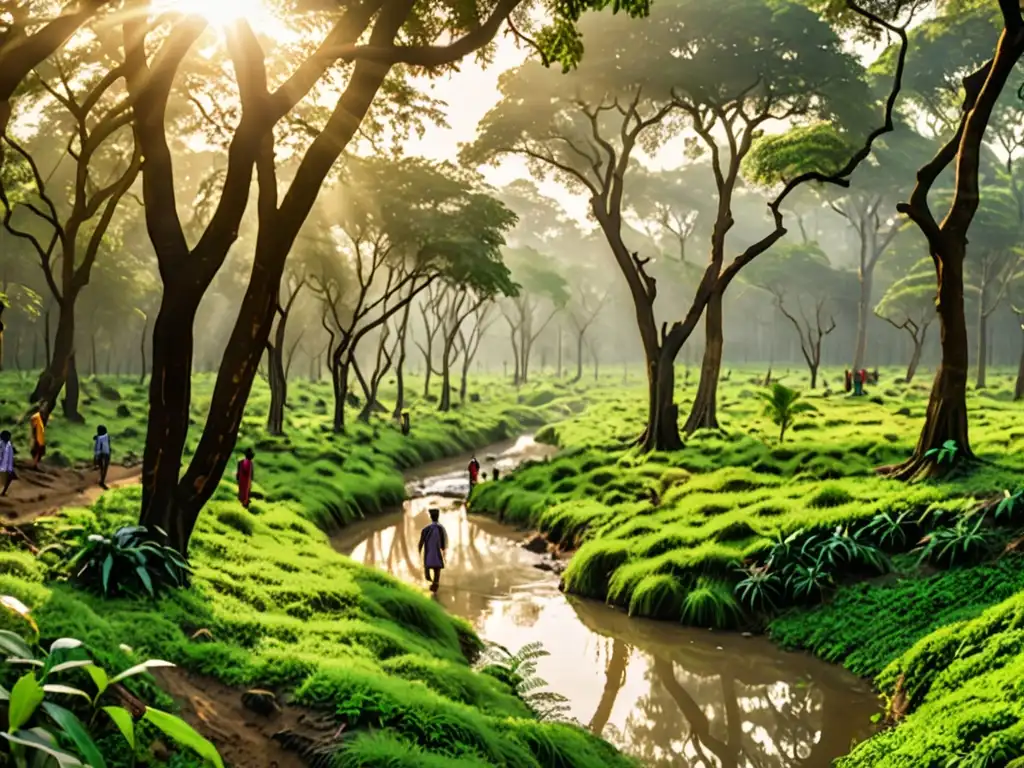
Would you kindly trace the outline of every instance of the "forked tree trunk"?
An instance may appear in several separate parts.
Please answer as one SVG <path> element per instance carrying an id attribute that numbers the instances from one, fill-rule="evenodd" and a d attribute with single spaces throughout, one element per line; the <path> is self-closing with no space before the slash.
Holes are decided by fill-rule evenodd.
<path id="1" fill-rule="evenodd" d="M 442 355 L 442 390 L 438 410 L 442 412 L 450 411 L 451 407 L 451 356 L 454 343 L 454 330 L 452 336 L 453 337 L 445 339 Z"/>
<path id="2" fill-rule="evenodd" d="M 919 366 L 922 355 L 926 334 L 926 327 L 919 333 L 919 337 L 913 338 L 913 350 L 905 378 L 905 383 L 910 384 L 914 377 Z"/>
<path id="3" fill-rule="evenodd" d="M 329 366 L 331 374 L 334 397 L 333 429 L 336 434 L 344 432 L 346 423 L 345 416 L 345 409 L 347 402 L 349 383 L 349 366 L 347 362 L 343 362 L 341 357 L 336 357 Z"/>
<path id="4" fill-rule="evenodd" d="M 656 361 L 648 362 L 649 400 L 648 425 L 641 442 L 644 452 L 677 450 L 682 447 L 678 424 L 678 406 L 674 403 L 675 386 L 674 355 L 670 355 L 662 348 Z"/>
<path id="5" fill-rule="evenodd" d="M 149 389 L 149 408 L 143 466 L 141 524 L 151 529 L 158 526 L 168 533 L 169 541 L 187 541 L 187 535 L 183 540 L 185 521 L 179 521 L 177 490 L 189 423 L 195 318 L 202 295 L 202 286 L 192 287 L 185 279 L 171 279 L 165 282 L 160 306 L 153 327 L 152 372 Z"/>
<path id="6" fill-rule="evenodd" d="M 941 361 L 935 377 L 923 428 L 912 457 L 903 464 L 882 469 L 883 474 L 899 479 L 908 480 L 937 473 L 949 466 L 937 464 L 928 452 L 940 449 L 947 441 L 954 441 L 958 447 L 957 460 L 973 460 L 969 437 L 966 391 L 969 367 L 968 350 L 968 333 L 964 310 L 963 285 L 963 264 L 966 243 L 948 243 L 942 262 L 943 267 L 939 281 L 937 306 L 940 329 Z"/>
<path id="7" fill-rule="evenodd" d="M 74 297 L 70 296 L 65 300 L 71 305 L 60 308 L 57 328 L 52 347 L 52 354 L 48 354 L 46 366 L 42 372 L 29 398 L 31 403 L 46 402 L 52 405 L 56 403 L 70 373 L 70 368 L 75 350 L 75 320 L 73 307 Z M 77 396 L 65 398 L 65 414 L 71 421 L 82 421 L 77 409 Z M 49 315 L 46 315 L 48 333 Z"/>
<path id="8" fill-rule="evenodd" d="M 724 340 L 722 304 L 722 294 L 716 291 L 710 298 L 705 311 L 705 323 L 706 339 L 699 384 L 689 417 L 684 427 L 684 432 L 689 435 L 700 429 L 718 429 L 717 412 L 717 389 L 720 377 Z"/>
<path id="9" fill-rule="evenodd" d="M 84 421 L 79 412 L 80 385 L 75 356 L 73 353 L 68 362 L 67 367 L 66 380 L 64 390 L 64 397 L 62 405 L 65 418 L 69 421 L 74 422 L 82 422 Z"/>
<path id="10" fill-rule="evenodd" d="M 411 304 L 408 304 L 404 310 L 403 319 L 399 330 L 400 336 L 398 342 L 398 356 L 395 367 L 396 377 L 396 402 L 393 414 L 395 419 L 401 422 L 404 405 L 404 366 L 406 361 L 408 324 Z"/>
<path id="11" fill-rule="evenodd" d="M 284 435 L 284 408 L 287 397 L 287 383 L 284 367 L 283 352 L 279 344 L 268 347 L 268 380 L 270 391 L 270 402 L 267 420 L 267 430 L 270 435 L 279 436 Z M 284 340 L 279 338 L 280 343 Z"/>
<path id="12" fill-rule="evenodd" d="M 817 386 L 817 380 L 820 364 L 818 361 L 813 363 L 809 364 L 810 380 L 810 389 L 815 390 Z"/>

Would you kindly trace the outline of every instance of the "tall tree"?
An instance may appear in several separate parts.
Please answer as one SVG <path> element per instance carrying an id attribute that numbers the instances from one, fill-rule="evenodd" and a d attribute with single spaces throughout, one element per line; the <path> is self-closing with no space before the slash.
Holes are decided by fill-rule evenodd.
<path id="1" fill-rule="evenodd" d="M 509 327 L 510 337 L 515 363 L 514 384 L 518 386 L 528 382 L 531 358 L 534 344 L 553 319 L 565 306 L 569 297 L 569 287 L 567 281 L 546 256 L 528 248 L 507 250 L 506 257 L 514 278 L 520 287 L 517 294 L 502 302 L 501 310 Z"/>
<path id="2" fill-rule="evenodd" d="M 76 302 L 89 280 L 121 201 L 135 182 L 142 165 L 141 147 L 133 140 L 130 106 L 121 82 L 127 73 L 128 62 L 101 42 L 83 44 L 39 68 L 34 99 L 26 97 L 25 108 L 43 109 L 46 129 L 37 133 L 31 145 L 7 133 L 2 138 L 13 156 L 7 161 L 24 164 L 32 181 L 10 191 L 0 188 L 0 202 L 4 211 L 3 225 L 11 234 L 32 243 L 47 286 L 59 311 L 51 355 L 28 399 L 32 402 L 43 401 L 54 404 L 67 383 L 63 412 L 70 420 L 79 420 L 76 357 Z M 65 174 L 59 173 L 64 155 L 53 158 L 55 133 L 72 161 Z"/>
<path id="3" fill-rule="evenodd" d="M 181 62 L 209 30 L 202 18 L 163 15 L 153 24 L 131 16 L 123 22 L 135 127 L 144 157 L 143 189 L 148 225 L 164 284 L 162 303 L 154 324 L 153 367 L 146 449 L 143 464 L 142 524 L 166 530 L 173 545 L 184 551 L 201 508 L 214 493 L 234 448 L 245 404 L 269 336 L 285 260 L 328 175 L 362 125 L 395 65 L 402 63 L 434 69 L 445 68 L 489 44 L 520 0 L 502 0 L 492 7 L 469 6 L 452 13 L 443 3 L 416 4 L 408 0 L 383 0 L 340 8 L 324 5 L 320 25 L 329 29 L 319 45 L 309 45 L 298 64 L 282 75 L 268 71 L 268 60 L 279 66 L 243 18 L 226 30 L 226 47 L 233 66 L 240 115 L 231 134 L 220 198 L 198 240 L 189 243 L 177 211 L 175 174 L 167 133 L 168 98 Z M 251 275 L 218 373 L 206 424 L 186 473 L 180 476 L 188 419 L 193 342 L 192 329 L 199 304 L 237 236 L 255 173 L 258 192 L 256 218 L 258 227 Z M 278 126 L 328 73 L 351 61 L 325 122 L 315 124 L 308 145 L 290 156 L 295 175 L 282 193 L 275 153 Z M 598 5 L 558 2 L 552 8 L 552 24 L 536 33 L 548 58 L 572 66 L 583 51 L 574 25 L 583 11 Z M 401 87 L 377 102 L 377 109 L 395 108 L 410 92 Z M 645 4 L 628 4 L 622 9 L 635 15 L 646 12 Z M 317 28 L 304 17 L 307 30 Z"/>
<path id="4" fill-rule="evenodd" d="M 722 218 L 712 234 L 712 258 L 694 292 L 692 303 L 679 321 L 659 323 L 655 313 L 658 283 L 648 268 L 651 257 L 633 252 L 624 240 L 623 205 L 633 152 L 641 141 L 651 151 L 687 123 L 705 132 L 710 155 L 717 160 L 722 191 L 732 194 L 739 172 L 739 164 L 764 124 L 774 116 L 791 118 L 802 112 L 826 111 L 832 102 L 824 97 L 858 80 L 856 62 L 841 52 L 841 40 L 814 14 L 795 4 L 760 2 L 756 0 L 693 0 L 656 5 L 651 20 L 626 26 L 599 16 L 584 28 L 589 52 L 585 65 L 561 82 L 539 67 L 526 65 L 505 75 L 501 82 L 503 100 L 485 117 L 477 140 L 465 153 L 466 160 L 485 160 L 512 153 L 524 156 L 538 175 L 551 173 L 589 197 L 590 206 L 630 292 L 646 362 L 649 389 L 647 425 L 639 443 L 647 450 L 678 448 L 680 442 L 674 392 L 674 361 L 711 300 L 717 301 L 740 270 L 785 234 L 780 206 L 796 187 L 812 179 L 806 175 L 791 180 L 769 207 L 776 227 L 725 264 L 725 237 L 732 224 L 728 194 L 718 200 Z M 691 422 L 705 426 L 713 417 L 720 349 L 707 352 L 708 371 Z M 813 178 L 841 183 L 868 154 L 872 140 L 891 128 L 892 96 L 886 107 L 886 122 L 831 180 L 818 172 Z M 741 130 L 739 140 L 747 143 L 730 145 L 724 159 L 715 140 L 720 128 Z M 721 313 L 715 309 L 709 322 L 713 344 L 718 344 Z M 893 25 L 869 12 L 873 23 Z"/>

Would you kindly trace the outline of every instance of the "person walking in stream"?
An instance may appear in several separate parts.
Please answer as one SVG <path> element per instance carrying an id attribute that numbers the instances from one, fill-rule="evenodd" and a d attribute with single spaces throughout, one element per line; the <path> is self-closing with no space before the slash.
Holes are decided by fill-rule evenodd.
<path id="1" fill-rule="evenodd" d="M 422 529 L 418 546 L 418 550 L 423 560 L 425 579 L 431 582 L 430 588 L 431 592 L 437 592 L 439 587 L 440 574 L 445 565 L 445 555 L 448 541 L 447 534 L 444 528 L 439 522 L 439 508 L 430 508 L 429 513 L 431 522 Z"/>
<path id="2" fill-rule="evenodd" d="M 2 485 L 2 489 L 0 489 L 0 496 L 6 496 L 12 481 L 16 478 L 14 460 L 14 450 L 10 431 L 5 430 L 0 433 L 0 485 Z"/>
<path id="3" fill-rule="evenodd" d="M 480 470 L 480 465 L 474 454 L 468 464 L 469 484 L 469 491 L 471 492 L 477 483 L 479 478 Z"/>
<path id="4" fill-rule="evenodd" d="M 96 469 L 99 471 L 99 484 L 102 489 L 107 490 L 106 480 L 111 460 L 111 449 L 110 438 L 106 426 L 100 425 L 97 429 L 97 433 L 94 439 L 94 457 Z"/>
<path id="5" fill-rule="evenodd" d="M 254 475 L 254 454 L 253 449 L 249 448 L 245 451 L 243 459 L 239 461 L 236 474 L 236 478 L 238 486 L 238 497 L 240 502 L 245 509 L 249 509 L 251 489 Z"/>

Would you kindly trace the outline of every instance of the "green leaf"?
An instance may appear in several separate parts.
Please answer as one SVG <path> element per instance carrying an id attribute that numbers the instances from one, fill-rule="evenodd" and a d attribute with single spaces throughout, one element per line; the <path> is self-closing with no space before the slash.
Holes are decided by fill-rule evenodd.
<path id="1" fill-rule="evenodd" d="M 151 597 L 155 597 L 152 580 L 148 571 L 144 565 L 136 566 L 136 571 L 138 574 L 140 579 Z"/>
<path id="2" fill-rule="evenodd" d="M 0 649 L 16 657 L 27 658 L 34 655 L 32 650 L 24 640 L 20 636 L 13 632 L 6 630 L 0 630 Z"/>
<path id="3" fill-rule="evenodd" d="M 50 653 L 52 654 L 58 651 L 78 648 L 83 645 L 81 641 L 73 638 L 61 638 L 54 641 L 50 648 Z"/>
<path id="4" fill-rule="evenodd" d="M 97 689 L 97 695 L 102 694 L 107 688 L 109 684 L 109 679 L 105 670 L 94 664 L 85 668 L 92 679 Z"/>
<path id="5" fill-rule="evenodd" d="M 13 733 L 19 730 L 24 724 L 28 722 L 44 698 L 44 692 L 34 674 L 28 673 L 20 678 L 15 684 L 10 694 L 9 711 L 8 717 L 9 723 L 8 730 Z"/>
<path id="6" fill-rule="evenodd" d="M 42 729 L 32 729 L 28 731 L 20 731 L 15 734 L 0 733 L 2 737 L 13 743 L 41 751 L 53 757 L 61 768 L 77 768 L 83 765 L 78 758 L 59 749 L 55 745 L 51 736 Z"/>
<path id="7" fill-rule="evenodd" d="M 86 728 L 76 716 L 71 711 L 47 701 L 43 706 L 48 715 L 61 727 L 66 735 L 72 740 L 91 768 L 106 768 L 105 760 L 90 736 Z"/>
<path id="8" fill-rule="evenodd" d="M 202 757 L 212 763 L 218 768 L 223 768 L 223 762 L 215 747 L 185 722 L 176 716 L 148 707 L 144 717 L 165 734 L 181 746 L 187 747 L 193 750 Z"/>
<path id="9" fill-rule="evenodd" d="M 112 554 L 108 554 L 103 563 L 102 570 L 102 582 L 104 594 L 109 593 L 109 579 L 114 562 Z"/>
<path id="10" fill-rule="evenodd" d="M 61 663 L 54 666 L 50 669 L 50 674 L 54 674 L 72 669 L 94 666 L 94 663 L 90 660 L 76 660 Z"/>
<path id="11" fill-rule="evenodd" d="M 43 691 L 46 693 L 70 695 L 80 696 L 91 702 L 92 699 L 86 692 L 74 687 L 57 684 L 47 684 L 42 686 Z"/>
<path id="12" fill-rule="evenodd" d="M 106 706 L 101 709 L 109 716 L 126 740 L 134 752 L 135 746 L 134 720 L 130 712 L 122 707 L 114 706 Z"/>
<path id="13" fill-rule="evenodd" d="M 173 663 L 161 660 L 148 660 L 132 667 L 122 672 L 110 679 L 111 684 L 116 683 L 128 677 L 134 676 L 143 673 L 152 668 L 171 667 L 175 666 Z"/>

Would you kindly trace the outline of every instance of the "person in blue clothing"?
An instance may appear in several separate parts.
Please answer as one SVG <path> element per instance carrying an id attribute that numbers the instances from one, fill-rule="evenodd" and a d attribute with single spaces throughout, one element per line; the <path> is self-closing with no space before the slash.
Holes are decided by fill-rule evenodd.
<path id="1" fill-rule="evenodd" d="M 106 426 L 100 425 L 97 429 L 97 433 L 94 439 L 94 457 L 96 469 L 99 471 L 99 486 L 105 490 L 108 488 L 106 481 L 111 459 L 111 449 L 110 438 Z"/>
<path id="2" fill-rule="evenodd" d="M 447 534 L 444 528 L 439 522 L 439 509 L 433 507 L 428 511 L 432 522 L 424 527 L 421 532 L 418 549 L 423 559 L 425 578 L 431 582 L 430 590 L 437 593 L 439 586 L 440 574 L 445 564 L 445 552 L 447 548 Z"/>

